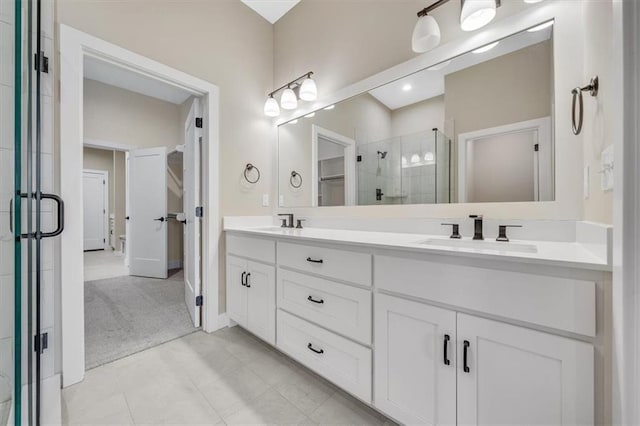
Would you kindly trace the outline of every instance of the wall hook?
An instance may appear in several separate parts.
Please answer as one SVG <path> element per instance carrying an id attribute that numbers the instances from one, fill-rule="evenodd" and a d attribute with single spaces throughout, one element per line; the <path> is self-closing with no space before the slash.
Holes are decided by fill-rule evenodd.
<path id="1" fill-rule="evenodd" d="M 296 189 L 301 187 L 303 182 L 302 177 L 298 172 L 292 170 L 290 178 L 290 183 L 292 187 Z M 298 181 L 297 185 L 296 181 Z"/>
<path id="2" fill-rule="evenodd" d="M 244 176 L 245 180 L 251 184 L 253 184 L 257 183 L 260 179 L 261 175 L 259 169 L 255 166 L 250 163 L 247 163 L 247 164 L 244 171 Z M 248 176 L 248 175 L 252 170 L 256 170 L 257 176 L 255 180 L 251 180 Z"/>
<path id="3" fill-rule="evenodd" d="M 583 97 L 582 92 L 588 92 L 593 97 L 597 96 L 599 88 L 599 79 L 597 75 L 591 79 L 589 84 L 583 87 L 577 87 L 572 90 L 572 130 L 575 136 L 581 133 L 583 122 L 584 109 L 583 104 Z M 576 106 L 578 106 L 578 116 L 576 122 Z"/>

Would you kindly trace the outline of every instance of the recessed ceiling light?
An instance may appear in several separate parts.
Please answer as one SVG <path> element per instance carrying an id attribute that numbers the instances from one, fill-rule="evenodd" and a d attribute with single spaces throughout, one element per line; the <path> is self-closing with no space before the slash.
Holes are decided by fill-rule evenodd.
<path id="1" fill-rule="evenodd" d="M 325 107 L 324 110 L 331 110 L 335 108 L 335 105 L 332 105 Z"/>
<path id="2" fill-rule="evenodd" d="M 553 25 L 554 21 L 549 21 L 531 28 L 526 31 L 531 32 L 536 32 L 544 29 L 549 27 Z"/>
<path id="3" fill-rule="evenodd" d="M 311 118 L 315 116 L 315 112 L 313 112 L 304 116 L 306 118 Z"/>
<path id="4" fill-rule="evenodd" d="M 472 53 L 477 54 L 483 53 L 488 51 L 492 49 L 498 45 L 500 41 L 496 41 L 496 42 L 486 45 L 472 51 Z"/>
<path id="5" fill-rule="evenodd" d="M 411 84 L 407 84 L 409 83 L 402 85 L 402 90 L 405 91 L 410 91 L 412 88 Z"/>

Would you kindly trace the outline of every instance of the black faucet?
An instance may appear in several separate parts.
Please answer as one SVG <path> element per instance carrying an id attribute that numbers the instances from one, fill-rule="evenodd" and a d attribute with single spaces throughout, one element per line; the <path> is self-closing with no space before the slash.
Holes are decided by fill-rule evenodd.
<path id="1" fill-rule="evenodd" d="M 278 216 L 284 216 L 289 219 L 282 219 L 282 223 L 281 227 L 286 228 L 294 228 L 294 215 L 292 214 L 278 214 Z"/>
<path id="2" fill-rule="evenodd" d="M 483 216 L 481 215 L 471 215 L 468 217 L 474 219 L 474 233 L 473 240 L 483 240 Z"/>

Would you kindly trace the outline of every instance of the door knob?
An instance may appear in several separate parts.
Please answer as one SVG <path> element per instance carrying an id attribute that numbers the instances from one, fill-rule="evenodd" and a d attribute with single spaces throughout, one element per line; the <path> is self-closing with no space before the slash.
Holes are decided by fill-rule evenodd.
<path id="1" fill-rule="evenodd" d="M 165 218 L 163 217 L 158 218 L 154 219 L 154 221 L 158 221 L 163 222 L 165 221 Z"/>

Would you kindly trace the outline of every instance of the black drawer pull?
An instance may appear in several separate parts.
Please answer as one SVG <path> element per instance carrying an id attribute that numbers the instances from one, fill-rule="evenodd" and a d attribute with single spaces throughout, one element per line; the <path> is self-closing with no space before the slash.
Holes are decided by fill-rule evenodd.
<path id="1" fill-rule="evenodd" d="M 246 275 L 245 282 L 245 286 L 248 288 L 252 287 L 251 286 L 249 283 L 249 279 L 251 275 L 251 273 L 247 273 Z"/>
<path id="2" fill-rule="evenodd" d="M 311 302 L 319 304 L 323 304 L 324 302 L 324 300 L 323 299 L 317 300 L 315 300 L 312 296 L 308 296 L 307 300 Z"/>
<path id="3" fill-rule="evenodd" d="M 463 351 L 463 369 L 465 373 L 469 373 L 470 369 L 468 365 L 468 349 L 470 345 L 470 341 L 464 340 L 463 345 L 464 346 Z"/>
<path id="4" fill-rule="evenodd" d="M 450 336 L 447 334 L 445 334 L 444 337 L 444 364 L 446 365 L 450 365 L 450 361 L 448 358 L 448 345 L 450 340 Z"/>
<path id="5" fill-rule="evenodd" d="M 241 285 L 244 286 L 246 285 L 245 280 L 246 272 L 242 272 L 241 281 Z"/>
<path id="6" fill-rule="evenodd" d="M 322 264 L 323 262 L 323 260 L 321 259 L 313 259 L 310 257 L 309 256 L 306 260 L 309 262 L 313 263 L 317 263 Z"/>
<path id="7" fill-rule="evenodd" d="M 308 343 L 307 348 L 315 353 L 319 354 L 323 354 L 324 352 L 324 350 L 322 349 L 317 350 L 314 348 L 313 347 L 312 343 Z"/>

